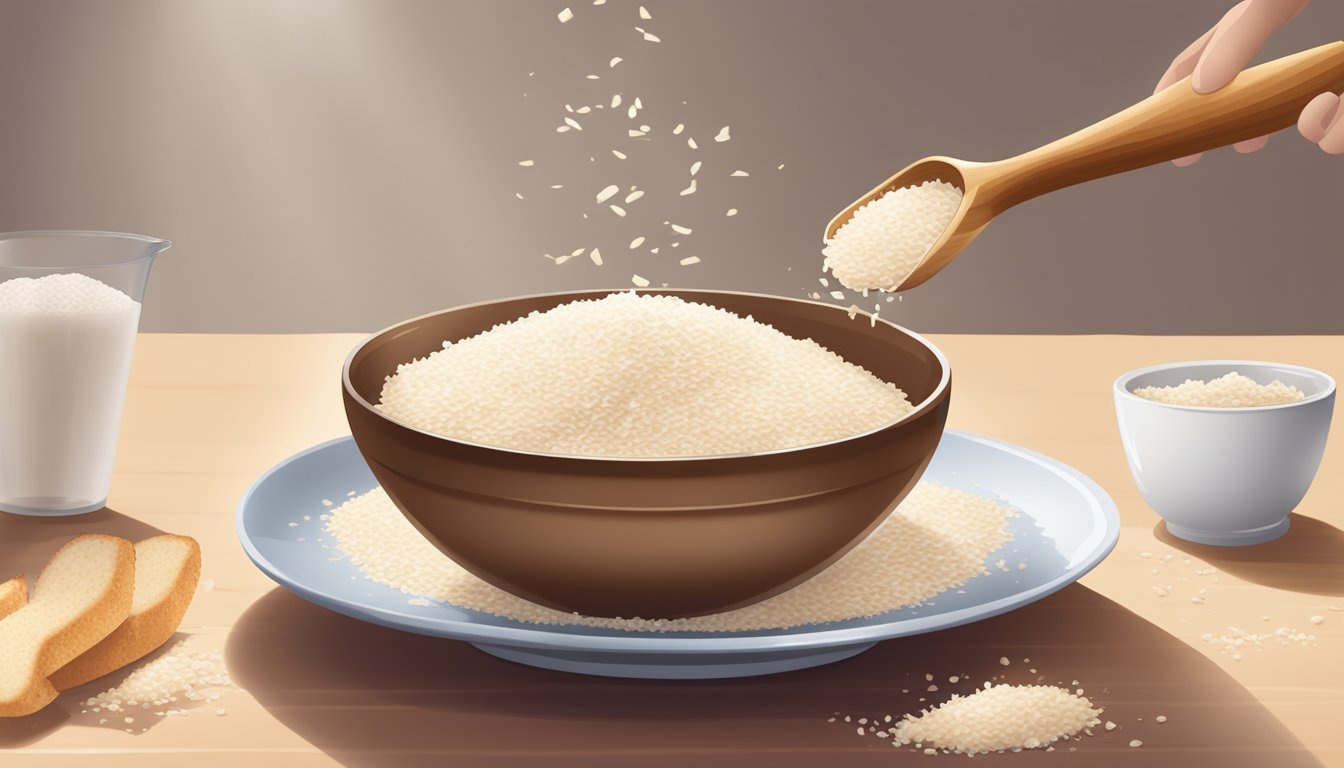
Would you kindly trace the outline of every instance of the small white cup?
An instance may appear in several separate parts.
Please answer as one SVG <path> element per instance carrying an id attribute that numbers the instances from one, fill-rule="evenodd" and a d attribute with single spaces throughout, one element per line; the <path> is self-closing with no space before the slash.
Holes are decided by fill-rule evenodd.
<path id="1" fill-rule="evenodd" d="M 1336 384 L 1329 375 L 1309 368 L 1279 363 L 1237 360 L 1210 360 L 1172 363 L 1131 371 L 1114 382 L 1114 395 L 1121 436 L 1131 472 L 1146 503 L 1163 518 L 1171 535 L 1201 544 L 1239 546 L 1267 542 L 1288 532 L 1289 514 L 1306 494 L 1322 459 L 1334 407 Z M 1198 407 L 1161 403 L 1133 395 L 1134 388 L 1178 385 L 1189 379 L 1209 381 L 1234 371 L 1265 385 L 1276 379 L 1304 391 L 1305 399 L 1287 404 L 1246 408 Z"/>

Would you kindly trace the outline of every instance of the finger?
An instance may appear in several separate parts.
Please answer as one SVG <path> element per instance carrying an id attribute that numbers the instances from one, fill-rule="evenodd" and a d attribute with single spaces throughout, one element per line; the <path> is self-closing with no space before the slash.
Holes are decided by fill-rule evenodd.
<path id="1" fill-rule="evenodd" d="M 1319 144 L 1327 135 L 1332 125 L 1339 120 L 1341 107 L 1344 106 L 1344 100 L 1333 93 L 1327 92 L 1317 96 L 1304 108 L 1299 118 L 1298 125 L 1299 132 L 1309 141 Z"/>
<path id="2" fill-rule="evenodd" d="M 1272 33 L 1297 15 L 1306 4 L 1307 0 L 1244 0 L 1229 11 L 1218 24 L 1191 76 L 1192 85 L 1197 93 L 1208 93 L 1219 89 L 1231 82 L 1252 60 Z"/>
<path id="3" fill-rule="evenodd" d="M 1228 11 L 1215 27 L 1209 42 L 1191 74 L 1191 85 L 1197 93 L 1208 93 L 1219 89 L 1232 80 L 1251 60 L 1263 44 L 1268 35 L 1257 22 L 1259 17 L 1253 14 L 1248 21 L 1247 17 L 1254 0 L 1243 0 Z"/>
<path id="4" fill-rule="evenodd" d="M 1163 75 L 1154 90 L 1154 94 L 1187 77 L 1192 73 L 1207 45 L 1217 28 L 1216 25 L 1195 41 L 1177 56 Z"/>
<path id="5" fill-rule="evenodd" d="M 1215 26 L 1201 36 L 1178 55 L 1160 79 L 1153 92 L 1156 93 L 1189 76 L 1215 31 Z M 1173 164 L 1179 167 L 1185 167 L 1196 163 L 1200 158 L 1202 154 L 1195 154 L 1173 160 Z"/>
<path id="6" fill-rule="evenodd" d="M 1264 135 L 1259 137 L 1235 143 L 1233 146 L 1236 152 L 1243 154 L 1251 153 L 1260 150 L 1269 142 L 1269 135 Z"/>
<path id="7" fill-rule="evenodd" d="M 1344 104 L 1341 104 L 1336 110 L 1327 129 L 1326 134 L 1318 144 L 1322 150 L 1329 154 L 1344 154 Z"/>

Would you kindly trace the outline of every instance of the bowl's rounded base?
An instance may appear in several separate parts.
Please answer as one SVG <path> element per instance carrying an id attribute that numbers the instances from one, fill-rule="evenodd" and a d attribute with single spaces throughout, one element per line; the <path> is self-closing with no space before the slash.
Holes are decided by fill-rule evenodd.
<path id="1" fill-rule="evenodd" d="M 1248 546 L 1267 542 L 1281 537 L 1289 530 L 1290 522 L 1286 515 L 1282 520 L 1268 526 L 1236 531 L 1212 531 L 1182 527 L 1169 522 L 1165 523 L 1168 532 L 1178 538 L 1200 544 L 1219 546 Z"/>
<path id="2" fill-rule="evenodd" d="M 837 647 L 793 649 L 765 653 L 680 654 L 672 653 L 631 653 L 535 648 L 506 647 L 482 643 L 472 643 L 477 649 L 496 657 L 533 667 L 580 674 L 615 677 L 651 679 L 708 679 L 756 676 L 804 669 L 826 665 L 858 655 L 874 646 L 875 641 Z"/>

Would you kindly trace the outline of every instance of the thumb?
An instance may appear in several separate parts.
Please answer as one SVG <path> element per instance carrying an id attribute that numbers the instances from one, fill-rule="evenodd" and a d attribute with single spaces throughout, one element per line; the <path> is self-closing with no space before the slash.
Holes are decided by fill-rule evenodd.
<path id="1" fill-rule="evenodd" d="M 1252 61 L 1270 35 L 1298 14 L 1306 5 L 1309 0 L 1246 0 L 1230 9 L 1217 26 L 1192 74 L 1191 83 L 1196 93 L 1209 93 L 1225 86 Z"/>

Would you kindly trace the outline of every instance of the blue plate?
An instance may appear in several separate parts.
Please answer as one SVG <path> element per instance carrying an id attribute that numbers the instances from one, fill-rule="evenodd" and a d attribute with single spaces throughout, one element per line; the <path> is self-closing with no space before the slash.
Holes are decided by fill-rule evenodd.
<path id="1" fill-rule="evenodd" d="M 994 497 L 1020 511 L 1012 523 L 1013 541 L 987 559 L 990 565 L 1002 558 L 1011 564 L 1007 571 L 988 565 L 990 572 L 925 603 L 869 618 L 777 630 L 725 633 L 648 633 L 570 626 L 528 624 L 429 600 L 427 605 L 410 605 L 407 594 L 370 580 L 339 553 L 322 528 L 323 498 L 339 503 L 349 495 L 370 490 L 377 484 L 350 436 L 321 444 L 287 459 L 261 476 L 248 490 L 237 509 L 237 531 L 251 561 L 279 584 L 311 602 L 362 620 L 402 630 L 465 641 L 490 654 L 532 666 L 579 673 L 636 678 L 718 678 L 757 675 L 818 666 L 856 655 L 885 639 L 939 630 L 998 615 L 1046 596 L 1077 580 L 1107 556 L 1119 538 L 1119 517 L 1115 505 L 1102 488 L 1075 469 L 1037 453 L 984 436 L 948 430 L 923 478 L 951 487 Z"/>

